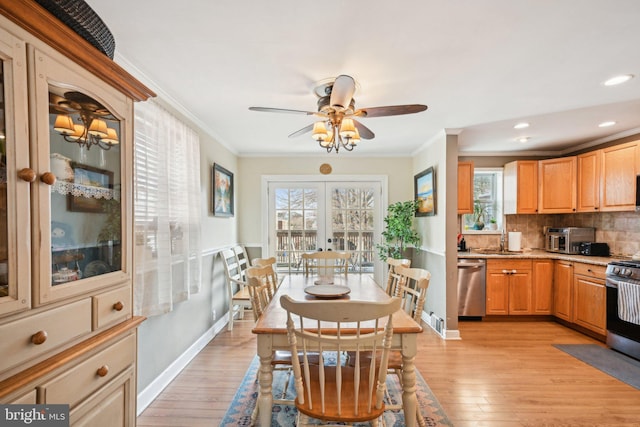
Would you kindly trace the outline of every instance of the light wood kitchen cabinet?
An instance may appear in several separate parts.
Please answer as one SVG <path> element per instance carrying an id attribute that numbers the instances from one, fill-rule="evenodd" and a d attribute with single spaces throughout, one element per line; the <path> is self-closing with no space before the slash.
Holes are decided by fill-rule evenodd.
<path id="1" fill-rule="evenodd" d="M 606 335 L 606 299 L 605 276 L 605 267 L 579 263 L 574 263 L 573 290 L 573 315 L 572 322 L 602 335 Z"/>
<path id="2" fill-rule="evenodd" d="M 553 286 L 554 264 L 553 260 L 532 260 L 532 314 L 552 314 L 553 300 Z"/>
<path id="3" fill-rule="evenodd" d="M 532 314 L 532 265 L 531 260 L 509 260 L 487 259 L 486 294 L 486 315 L 511 315 Z"/>
<path id="4" fill-rule="evenodd" d="M 0 57 L 2 132 L 6 137 L 0 156 L 0 262 L 3 272 L 0 279 L 0 402 L 69 403 L 72 414 L 72 425 L 81 425 L 94 410 L 106 419 L 119 421 L 102 425 L 135 426 L 136 329 L 144 319 L 132 315 L 133 240 L 133 104 L 155 94 L 32 0 L 0 0 Z"/>
<path id="5" fill-rule="evenodd" d="M 576 183 L 577 177 L 577 158 L 572 156 L 538 161 L 539 170 L 538 177 L 539 182 L 538 199 L 538 213 L 571 213 L 576 211 L 576 206 L 577 200 L 576 193 L 577 187 Z"/>
<path id="6" fill-rule="evenodd" d="M 640 171 L 640 142 L 635 141 L 601 149 L 601 178 L 600 211 L 631 211 L 635 210 L 636 195 L 636 176 Z"/>
<path id="7" fill-rule="evenodd" d="M 528 160 L 520 161 L 520 160 L 505 164 L 504 169 L 504 214 L 533 214 L 538 212 L 538 161 L 532 161 Z"/>
<path id="8" fill-rule="evenodd" d="M 458 203 L 457 214 L 473 214 L 473 191 L 474 169 L 474 163 L 469 161 L 458 162 Z"/>
<path id="9" fill-rule="evenodd" d="M 555 260 L 553 284 L 554 288 L 553 294 L 554 298 L 553 313 L 558 318 L 571 322 L 573 314 L 572 311 L 572 294 L 573 272 L 573 263 L 567 261 Z"/>
<path id="10" fill-rule="evenodd" d="M 576 212 L 595 212 L 599 210 L 600 206 L 600 184 L 601 150 L 595 150 L 577 156 L 577 171 L 578 175 L 577 184 L 577 201 Z"/>

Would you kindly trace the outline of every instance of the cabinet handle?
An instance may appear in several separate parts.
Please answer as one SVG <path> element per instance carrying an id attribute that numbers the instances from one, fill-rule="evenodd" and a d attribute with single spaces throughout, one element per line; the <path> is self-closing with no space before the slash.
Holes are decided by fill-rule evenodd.
<path id="1" fill-rule="evenodd" d="M 51 172 L 46 172 L 41 175 L 40 180 L 42 182 L 48 185 L 53 185 L 56 181 L 56 175 Z"/>
<path id="2" fill-rule="evenodd" d="M 108 365 L 103 365 L 96 371 L 97 375 L 101 377 L 105 377 L 108 373 L 109 372 L 109 368 Z"/>
<path id="3" fill-rule="evenodd" d="M 31 336 L 31 342 L 36 345 L 40 345 L 44 343 L 46 340 L 48 335 L 46 331 L 41 330 Z"/>
<path id="4" fill-rule="evenodd" d="M 517 273 L 517 269 L 516 271 L 515 269 L 511 271 L 511 274 L 516 274 Z"/>
<path id="5" fill-rule="evenodd" d="M 118 311 L 122 311 L 124 307 L 123 303 L 119 301 L 113 305 L 113 310 Z"/>
<path id="6" fill-rule="evenodd" d="M 19 171 L 18 172 L 18 177 L 24 181 L 29 182 L 34 182 L 36 178 L 36 174 L 32 169 L 28 168 L 24 168 Z"/>

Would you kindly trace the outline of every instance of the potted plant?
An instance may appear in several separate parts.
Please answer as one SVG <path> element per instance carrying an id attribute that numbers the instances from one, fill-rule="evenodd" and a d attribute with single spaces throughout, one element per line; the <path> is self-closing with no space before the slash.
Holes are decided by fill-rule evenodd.
<path id="1" fill-rule="evenodd" d="M 388 213 L 384 220 L 386 227 L 382 234 L 384 242 L 376 245 L 380 259 L 384 261 L 389 257 L 397 259 L 402 258 L 405 250 L 409 245 L 415 245 L 419 244 L 420 240 L 419 234 L 413 228 L 413 219 L 419 203 L 416 199 L 411 201 L 399 202 L 389 205 L 388 209 Z"/>
<path id="2" fill-rule="evenodd" d="M 486 214 L 486 208 L 484 204 L 478 200 L 474 200 L 474 209 L 473 213 L 474 217 L 474 224 L 473 226 L 474 230 L 480 230 L 484 229 L 485 224 L 484 223 L 484 218 Z"/>
<path id="3" fill-rule="evenodd" d="M 489 226 L 490 230 L 497 230 L 497 222 L 495 218 L 493 217 L 490 218 Z"/>

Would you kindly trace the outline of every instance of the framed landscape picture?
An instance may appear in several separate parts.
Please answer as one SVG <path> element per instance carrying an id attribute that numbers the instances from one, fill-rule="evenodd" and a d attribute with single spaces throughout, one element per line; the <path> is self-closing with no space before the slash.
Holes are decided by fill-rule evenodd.
<path id="1" fill-rule="evenodd" d="M 232 173 L 218 164 L 214 164 L 212 175 L 212 192 L 213 210 L 214 216 L 231 217 L 234 215 L 234 190 L 233 173 Z"/>
<path id="2" fill-rule="evenodd" d="M 436 185 L 435 172 L 433 167 L 430 167 L 415 176 L 414 177 L 415 200 L 419 201 L 415 216 L 432 216 L 436 214 Z"/>
<path id="3" fill-rule="evenodd" d="M 73 175 L 73 181 L 76 187 L 76 191 L 68 193 L 68 207 L 69 211 L 78 212 L 87 212 L 100 213 L 104 211 L 103 206 L 103 198 L 95 197 L 95 193 L 113 189 L 113 184 L 114 172 L 78 163 L 72 163 Z M 90 197 L 93 193 L 94 197 Z"/>

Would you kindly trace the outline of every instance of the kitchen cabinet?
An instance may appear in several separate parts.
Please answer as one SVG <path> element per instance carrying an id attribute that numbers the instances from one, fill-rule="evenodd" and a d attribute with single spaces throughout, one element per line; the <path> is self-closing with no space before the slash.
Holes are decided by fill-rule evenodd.
<path id="1" fill-rule="evenodd" d="M 601 149 L 601 174 L 600 211 L 634 211 L 636 199 L 636 176 L 640 171 L 640 141 L 636 141 L 617 145 Z"/>
<path id="2" fill-rule="evenodd" d="M 532 314 L 552 314 L 553 300 L 553 286 L 554 264 L 553 260 L 532 260 Z"/>
<path id="3" fill-rule="evenodd" d="M 136 330 L 143 318 L 132 316 L 133 241 L 132 192 L 133 162 L 133 104 L 155 94 L 31 0 L 0 0 L 0 67 L 3 122 L 0 131 L 5 137 L 0 153 L 0 337 L 0 402 L 68 403 L 80 426 L 88 416 L 81 408 L 95 409 L 107 419 L 120 421 L 109 425 L 135 425 Z M 112 402 L 101 407 L 99 402 Z"/>
<path id="4" fill-rule="evenodd" d="M 474 169 L 474 163 L 469 161 L 464 162 L 458 162 L 458 214 L 473 214 L 473 191 Z"/>
<path id="5" fill-rule="evenodd" d="M 505 164 L 504 169 L 504 214 L 533 214 L 538 212 L 538 161 L 524 160 L 519 160 Z"/>
<path id="6" fill-rule="evenodd" d="M 600 204 L 600 182 L 601 150 L 595 150 L 577 156 L 577 171 L 578 175 L 577 182 L 577 201 L 576 212 L 594 212 L 599 210 Z"/>
<path id="7" fill-rule="evenodd" d="M 576 211 L 577 196 L 576 198 L 577 184 L 576 185 L 577 176 L 577 158 L 572 156 L 538 161 L 539 170 L 538 177 L 539 181 L 538 200 L 538 213 L 571 213 Z"/>
<path id="8" fill-rule="evenodd" d="M 606 300 L 605 273 L 606 267 L 580 263 L 574 263 L 573 290 L 573 315 L 572 322 L 602 335 L 606 335 Z"/>
<path id="9" fill-rule="evenodd" d="M 567 321 L 572 322 L 572 294 L 573 272 L 573 263 L 568 261 L 555 260 L 553 283 L 554 288 L 553 293 L 554 298 L 553 311 L 554 316 Z"/>
<path id="10" fill-rule="evenodd" d="M 513 315 L 532 314 L 532 264 L 531 260 L 510 260 L 488 259 L 487 264 L 486 293 L 486 315 Z"/>

